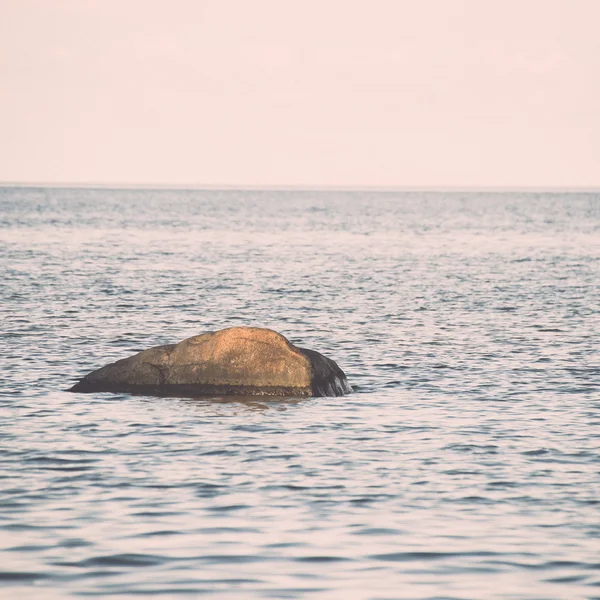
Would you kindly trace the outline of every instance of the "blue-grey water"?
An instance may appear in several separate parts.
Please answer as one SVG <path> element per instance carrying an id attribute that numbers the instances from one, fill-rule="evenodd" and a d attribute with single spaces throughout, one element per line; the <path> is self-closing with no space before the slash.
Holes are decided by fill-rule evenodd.
<path id="1" fill-rule="evenodd" d="M 600 599 L 600 194 L 217 191 L 0 188 L 0 598 L 46 599 L 87 597 L 391 599 Z M 356 392 L 345 398 L 289 399 L 179 399 L 67 393 L 66 389 L 88 371 L 146 348 L 237 324 L 269 327 L 338 361 Z"/>

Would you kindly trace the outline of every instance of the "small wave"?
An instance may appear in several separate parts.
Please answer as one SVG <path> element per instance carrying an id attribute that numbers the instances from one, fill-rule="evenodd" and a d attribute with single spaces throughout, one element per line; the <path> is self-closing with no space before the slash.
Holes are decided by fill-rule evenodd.
<path id="1" fill-rule="evenodd" d="M 144 567 L 157 566 L 173 559 L 163 556 L 146 554 L 124 553 L 120 554 L 106 555 L 93 557 L 76 562 L 58 562 L 52 563 L 58 566 L 64 566 L 84 568 L 108 566 L 111 567 Z"/>
<path id="2" fill-rule="evenodd" d="M 330 563 L 337 562 L 353 560 L 346 557 L 336 556 L 305 556 L 303 557 L 297 557 L 294 559 L 296 562 L 317 563 Z"/>
<path id="3" fill-rule="evenodd" d="M 370 555 L 369 558 L 374 560 L 396 562 L 423 561 L 428 561 L 443 560 L 453 558 L 478 557 L 484 558 L 498 556 L 499 554 L 491 551 L 455 552 L 398 552 L 382 554 Z"/>
<path id="4" fill-rule="evenodd" d="M 0 571 L 0 582 L 11 583 L 29 583 L 34 581 L 51 577 L 49 574 L 33 572 Z"/>

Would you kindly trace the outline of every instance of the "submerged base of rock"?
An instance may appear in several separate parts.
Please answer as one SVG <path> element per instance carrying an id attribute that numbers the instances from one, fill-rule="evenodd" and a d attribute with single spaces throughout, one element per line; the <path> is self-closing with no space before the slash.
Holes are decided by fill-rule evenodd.
<path id="1" fill-rule="evenodd" d="M 283 336 L 269 329 L 245 327 L 236 327 L 189 338 L 177 344 L 154 347 L 91 372 L 71 388 L 72 392 L 107 392 L 180 397 L 220 396 L 341 396 L 352 392 L 344 373 L 334 361 L 315 351 L 296 347 Z"/>

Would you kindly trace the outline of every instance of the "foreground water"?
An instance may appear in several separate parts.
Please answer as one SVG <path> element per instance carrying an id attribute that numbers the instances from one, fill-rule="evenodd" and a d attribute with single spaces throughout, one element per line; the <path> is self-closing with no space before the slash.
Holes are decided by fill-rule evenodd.
<path id="1" fill-rule="evenodd" d="M 600 598 L 600 194 L 510 194 L 9 189 L 0 189 L 0 336 L 0 598 L 128 597 L 132 595 L 170 597 L 367 599 Z M 87 371 L 152 345 L 168 343 L 211 330 L 242 324 L 272 327 L 299 344 L 333 357 L 344 369 L 357 392 L 348 398 L 290 399 L 173 399 L 65 393 L 65 389 Z"/>

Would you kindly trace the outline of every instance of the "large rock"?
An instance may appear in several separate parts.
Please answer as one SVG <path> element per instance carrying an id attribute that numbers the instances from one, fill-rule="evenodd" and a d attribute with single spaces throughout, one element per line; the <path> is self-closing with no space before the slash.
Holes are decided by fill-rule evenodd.
<path id="1" fill-rule="evenodd" d="M 177 344 L 154 347 L 91 372 L 78 382 L 70 391 L 75 392 L 122 392 L 149 395 L 201 396 L 212 395 L 340 396 L 352 391 L 343 372 L 335 362 L 314 351 L 296 347 L 281 335 L 269 329 L 237 327 L 192 337 Z"/>

